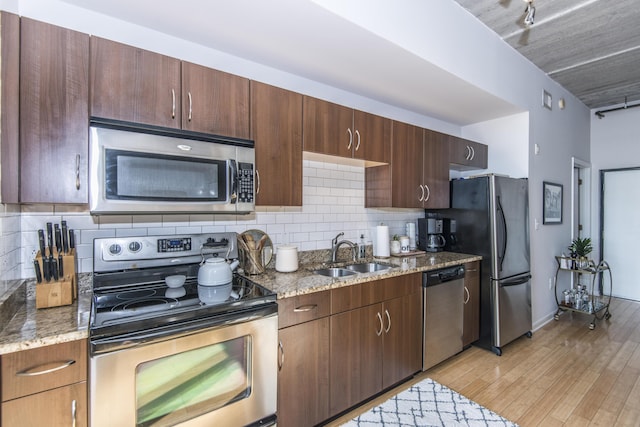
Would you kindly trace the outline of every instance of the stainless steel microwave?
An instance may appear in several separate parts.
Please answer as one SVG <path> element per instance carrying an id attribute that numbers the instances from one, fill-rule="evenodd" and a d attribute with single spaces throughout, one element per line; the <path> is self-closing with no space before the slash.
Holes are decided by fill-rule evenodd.
<path id="1" fill-rule="evenodd" d="M 89 155 L 89 187 L 90 213 L 95 214 L 179 213 L 211 213 L 244 214 L 252 212 L 255 206 L 254 174 L 255 152 L 253 141 L 109 120 L 92 118 L 90 122 Z"/>

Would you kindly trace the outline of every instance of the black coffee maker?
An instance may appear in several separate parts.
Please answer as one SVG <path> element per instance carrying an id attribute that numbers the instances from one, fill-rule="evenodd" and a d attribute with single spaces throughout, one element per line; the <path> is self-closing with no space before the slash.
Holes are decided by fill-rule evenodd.
<path id="1" fill-rule="evenodd" d="M 443 218 L 443 233 L 445 240 L 445 244 L 444 251 L 456 252 L 458 249 L 457 233 L 456 224 L 456 220 L 451 218 Z"/>
<path id="2" fill-rule="evenodd" d="M 430 252 L 436 252 L 443 251 L 446 244 L 446 240 L 443 234 L 443 219 L 432 217 L 418 219 L 418 248 Z"/>

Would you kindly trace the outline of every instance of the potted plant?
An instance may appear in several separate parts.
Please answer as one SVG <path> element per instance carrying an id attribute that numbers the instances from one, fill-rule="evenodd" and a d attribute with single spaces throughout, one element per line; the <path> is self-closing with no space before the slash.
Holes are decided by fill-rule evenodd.
<path id="1" fill-rule="evenodd" d="M 592 243 L 590 238 L 582 238 L 578 237 L 573 240 L 571 244 L 568 248 L 571 252 L 573 258 L 576 258 L 578 268 L 586 268 L 589 264 L 588 255 L 592 252 L 593 248 Z"/>

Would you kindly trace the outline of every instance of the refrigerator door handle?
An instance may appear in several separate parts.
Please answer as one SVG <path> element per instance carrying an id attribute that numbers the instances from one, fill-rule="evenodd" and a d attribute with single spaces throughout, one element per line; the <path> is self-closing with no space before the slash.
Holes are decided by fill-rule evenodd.
<path id="1" fill-rule="evenodd" d="M 528 275 L 518 277 L 518 278 L 508 280 L 504 280 L 499 282 L 501 287 L 515 286 L 520 285 L 526 283 L 532 278 L 532 274 L 526 274 Z"/>
<path id="2" fill-rule="evenodd" d="M 502 228 L 503 228 L 503 243 L 501 251 L 498 255 L 499 261 L 499 271 L 503 271 L 503 264 L 506 252 L 507 246 L 507 241 L 508 237 L 506 220 L 499 195 L 496 197 L 497 203 L 497 210 L 500 215 Z"/>

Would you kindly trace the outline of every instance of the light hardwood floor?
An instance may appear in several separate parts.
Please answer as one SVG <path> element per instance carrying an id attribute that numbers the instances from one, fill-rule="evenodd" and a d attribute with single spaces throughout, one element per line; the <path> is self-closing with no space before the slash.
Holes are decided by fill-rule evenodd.
<path id="1" fill-rule="evenodd" d="M 610 303 L 611 319 L 598 321 L 595 330 L 589 330 L 588 326 L 593 316 L 574 313 L 563 313 L 558 321 L 552 321 L 534 333 L 531 339 L 523 337 L 504 347 L 502 357 L 483 349 L 472 347 L 416 377 L 408 382 L 333 422 L 329 426 L 337 426 L 377 405 L 422 379 L 429 377 L 518 424 L 523 427 L 536 426 L 640 426 L 640 303 L 616 298 Z"/>

